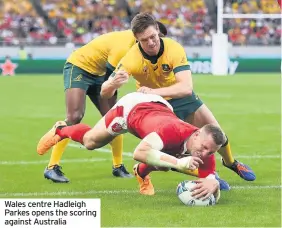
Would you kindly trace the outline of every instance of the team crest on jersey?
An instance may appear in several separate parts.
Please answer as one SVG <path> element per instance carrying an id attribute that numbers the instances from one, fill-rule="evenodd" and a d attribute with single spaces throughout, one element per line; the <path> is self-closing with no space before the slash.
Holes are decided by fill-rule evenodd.
<path id="1" fill-rule="evenodd" d="M 168 64 L 162 64 L 162 70 L 165 72 L 169 72 L 171 70 Z"/>
<path id="2" fill-rule="evenodd" d="M 114 123 L 112 126 L 112 131 L 116 133 L 118 133 L 122 131 L 123 129 L 122 125 L 119 123 Z"/>

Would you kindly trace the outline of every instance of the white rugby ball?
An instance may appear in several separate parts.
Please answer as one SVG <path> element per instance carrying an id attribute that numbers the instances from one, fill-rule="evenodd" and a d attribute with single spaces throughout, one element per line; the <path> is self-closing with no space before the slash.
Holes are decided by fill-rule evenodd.
<path id="1" fill-rule="evenodd" d="M 181 202 L 187 206 L 210 206 L 215 205 L 215 198 L 213 194 L 206 199 L 205 200 L 199 199 L 195 199 L 195 198 L 191 196 L 192 192 L 191 190 L 197 183 L 193 181 L 191 181 L 185 180 L 178 184 L 176 192 L 178 197 Z"/>

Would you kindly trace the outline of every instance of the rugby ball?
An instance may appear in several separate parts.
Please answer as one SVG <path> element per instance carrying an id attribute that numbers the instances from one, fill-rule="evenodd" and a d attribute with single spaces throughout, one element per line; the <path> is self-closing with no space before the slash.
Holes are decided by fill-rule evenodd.
<path id="1" fill-rule="evenodd" d="M 197 199 L 191 196 L 192 192 L 191 190 L 197 183 L 193 181 L 191 181 L 185 180 L 178 184 L 176 192 L 178 197 L 181 202 L 187 206 L 212 206 L 216 204 L 215 198 L 213 194 L 206 199 L 205 200 L 199 199 Z"/>

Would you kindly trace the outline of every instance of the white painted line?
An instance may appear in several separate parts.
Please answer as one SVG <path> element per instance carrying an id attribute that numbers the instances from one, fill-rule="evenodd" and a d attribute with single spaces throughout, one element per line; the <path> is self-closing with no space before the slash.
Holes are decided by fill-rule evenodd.
<path id="1" fill-rule="evenodd" d="M 90 190 L 88 191 L 72 191 L 68 192 L 68 191 L 47 192 L 12 192 L 0 193 L 0 198 L 7 197 L 30 197 L 35 196 L 33 197 L 52 196 L 70 196 L 83 195 L 102 194 L 106 195 L 117 194 L 136 194 L 140 191 L 136 190 Z M 249 185 L 251 186 L 232 186 L 231 192 L 232 190 L 241 189 L 247 190 L 258 189 L 281 189 L 282 187 L 282 186 L 253 186 Z M 176 191 L 174 190 L 156 190 L 156 192 L 172 193 Z"/>
<path id="2" fill-rule="evenodd" d="M 235 158 L 239 158 L 254 159 L 252 158 L 259 159 L 270 159 L 281 158 L 281 155 L 261 155 L 256 154 L 252 155 L 239 155 L 235 156 Z M 106 148 L 98 148 L 100 149 L 96 149 L 95 151 L 107 153 L 112 153 L 111 150 L 110 150 Z M 71 143 L 67 146 L 78 148 L 85 149 L 85 147 L 84 146 L 72 143 Z M 129 152 L 123 152 L 124 157 L 125 156 L 129 156 L 132 157 L 133 155 L 133 153 Z M 219 157 L 221 156 L 217 155 L 218 158 L 221 158 Z"/>
<path id="3" fill-rule="evenodd" d="M 236 158 L 234 159 L 239 158 L 254 159 L 272 159 L 281 158 L 281 156 L 279 155 L 238 155 L 234 157 Z M 220 157 L 221 156 L 217 157 L 220 158 Z"/>
<path id="4" fill-rule="evenodd" d="M 108 161 L 112 161 L 112 159 L 110 158 L 93 158 L 89 159 L 65 159 L 61 160 L 61 163 L 86 163 L 99 162 Z M 0 165 L 30 165 L 45 164 L 49 162 L 49 160 L 38 160 L 36 161 L 0 161 Z M 122 160 L 131 160 L 125 158 Z"/>
<path id="5" fill-rule="evenodd" d="M 251 186 L 231 186 L 231 189 L 277 189 L 282 188 L 282 186 L 255 186 L 249 185 Z"/>
<path id="6" fill-rule="evenodd" d="M 30 165 L 45 164 L 49 162 L 49 160 L 37 160 L 35 161 L 0 161 L 0 165 Z M 113 159 L 109 158 L 99 158 L 85 159 L 81 158 L 83 159 L 64 159 L 60 162 L 65 163 L 88 163 L 95 162 L 110 161 Z M 256 155 L 240 155 L 236 156 L 236 158 L 255 159 L 278 159 L 282 157 L 279 155 L 260 155 L 254 154 Z M 129 152 L 123 152 L 123 156 L 129 157 L 127 158 L 123 158 L 123 160 L 128 160 L 133 159 L 133 153 Z M 95 150 L 96 152 L 107 153 L 112 153 L 110 149 L 104 148 L 100 148 Z M 86 148 L 78 144 L 77 144 L 72 143 L 68 145 L 71 147 L 84 149 Z M 217 155 L 217 159 L 221 159 L 219 155 Z"/>
<path id="7" fill-rule="evenodd" d="M 112 151 L 106 148 L 98 148 L 100 149 L 96 149 L 92 151 L 101 152 L 108 153 L 112 153 Z M 85 149 L 85 147 L 81 145 L 72 143 L 71 143 L 67 146 L 71 147 L 83 149 Z M 133 157 L 133 153 L 129 152 L 123 152 L 123 156 Z"/>

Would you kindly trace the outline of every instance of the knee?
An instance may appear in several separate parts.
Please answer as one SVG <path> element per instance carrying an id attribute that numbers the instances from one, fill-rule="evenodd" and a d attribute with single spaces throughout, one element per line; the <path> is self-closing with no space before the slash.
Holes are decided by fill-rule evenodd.
<path id="1" fill-rule="evenodd" d="M 138 152 L 137 154 L 135 150 L 133 154 L 133 159 L 135 160 L 139 160 L 137 159 L 138 157 Z"/>
<path id="2" fill-rule="evenodd" d="M 137 149 L 136 149 L 133 154 L 133 159 L 137 161 L 140 161 L 140 151 Z"/>
<path id="3" fill-rule="evenodd" d="M 79 111 L 74 111 L 76 112 L 70 113 L 67 114 L 67 118 L 66 123 L 67 121 L 68 125 L 72 125 L 80 123 L 84 115 L 84 113 Z"/>
<path id="4" fill-rule="evenodd" d="M 96 149 L 95 139 L 94 141 L 93 138 L 86 133 L 83 138 L 83 143 L 86 149 L 88 150 L 92 150 Z"/>

